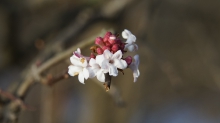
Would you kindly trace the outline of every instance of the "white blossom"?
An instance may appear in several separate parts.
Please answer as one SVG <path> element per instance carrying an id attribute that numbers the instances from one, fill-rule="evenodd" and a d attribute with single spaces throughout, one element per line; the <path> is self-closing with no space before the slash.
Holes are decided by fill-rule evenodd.
<path id="1" fill-rule="evenodd" d="M 108 50 L 105 50 L 102 55 L 97 55 L 96 58 L 97 63 L 101 66 L 102 70 L 103 68 L 105 73 L 107 71 L 110 73 L 108 74 L 112 76 L 116 76 L 118 75 L 118 71 L 117 68 L 121 69 L 125 69 L 127 66 L 127 64 L 125 60 L 121 59 L 122 58 L 122 54 L 121 50 L 119 50 L 113 54 Z"/>
<path id="2" fill-rule="evenodd" d="M 70 58 L 71 63 L 73 64 L 68 67 L 69 68 L 68 72 L 70 76 L 74 76 L 78 75 L 78 78 L 80 82 L 84 84 L 84 79 L 92 78 L 96 75 L 95 74 L 91 67 L 88 66 L 88 63 L 85 57 L 82 56 L 79 47 L 76 52 L 73 53 L 75 54 L 71 57 Z"/>
<path id="3" fill-rule="evenodd" d="M 126 49 L 131 52 L 138 50 L 138 46 L 135 44 L 136 40 L 136 38 L 129 30 L 125 29 L 122 33 L 122 37 L 125 39 L 127 39 L 126 43 L 125 41 L 126 44 L 124 49 L 126 50 Z"/>
<path id="4" fill-rule="evenodd" d="M 95 59 L 91 58 L 89 62 L 89 64 L 92 68 L 95 73 L 96 76 L 99 81 L 104 82 L 105 82 L 105 73 L 109 72 L 101 68 L 101 66 L 97 63 L 97 59 Z"/>
<path id="5" fill-rule="evenodd" d="M 139 64 L 139 55 L 136 55 L 133 57 L 135 61 L 132 62 L 129 66 L 129 67 L 133 72 L 134 82 L 136 82 L 138 77 L 140 76 L 140 73 L 138 68 Z"/>

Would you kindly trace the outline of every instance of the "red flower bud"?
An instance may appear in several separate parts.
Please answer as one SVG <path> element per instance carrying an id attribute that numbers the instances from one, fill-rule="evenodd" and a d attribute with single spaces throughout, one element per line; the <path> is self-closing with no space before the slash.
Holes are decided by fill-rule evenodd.
<path id="1" fill-rule="evenodd" d="M 127 63 L 129 66 L 132 62 L 132 58 L 133 57 L 129 56 L 124 59 Z"/>
<path id="2" fill-rule="evenodd" d="M 103 51 L 101 48 L 97 48 L 96 50 L 97 54 L 100 54 L 98 55 L 103 54 L 104 49 Z"/>
<path id="3" fill-rule="evenodd" d="M 109 43 L 111 44 L 115 44 L 116 42 L 116 36 L 115 35 L 111 35 L 108 40 Z"/>
<path id="4" fill-rule="evenodd" d="M 98 36 L 95 40 L 95 44 L 100 45 L 98 46 L 103 46 L 104 45 L 103 42 L 103 38 L 99 37 Z"/>
<path id="5" fill-rule="evenodd" d="M 113 52 L 117 52 L 119 49 L 119 45 L 118 44 L 114 44 L 111 49 Z"/>
<path id="6" fill-rule="evenodd" d="M 103 40 L 105 42 L 107 42 L 109 38 L 112 34 L 111 32 L 107 32 L 104 37 Z"/>
<path id="7" fill-rule="evenodd" d="M 91 52 L 90 58 L 94 58 L 95 60 L 96 56 L 92 53 Z"/>
<path id="8" fill-rule="evenodd" d="M 109 47 L 113 46 L 108 42 L 107 43 L 106 41 L 105 46 Z"/>
<path id="9" fill-rule="evenodd" d="M 104 52 L 107 48 L 110 52 L 110 47 L 104 46 L 102 48 Z"/>

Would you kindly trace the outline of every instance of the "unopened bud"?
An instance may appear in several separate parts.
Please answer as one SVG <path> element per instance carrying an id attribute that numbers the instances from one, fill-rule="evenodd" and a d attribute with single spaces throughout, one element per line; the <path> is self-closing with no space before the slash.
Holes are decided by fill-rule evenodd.
<path id="1" fill-rule="evenodd" d="M 117 52 L 119 49 L 119 45 L 118 44 L 114 44 L 111 49 L 113 52 Z"/>
<path id="2" fill-rule="evenodd" d="M 116 42 L 116 36 L 115 35 L 111 35 L 108 40 L 109 43 L 111 44 L 115 44 Z"/>
<path id="3" fill-rule="evenodd" d="M 133 57 L 129 56 L 124 59 L 127 63 L 129 66 L 132 62 L 132 58 Z"/>
<path id="4" fill-rule="evenodd" d="M 97 54 L 100 54 L 98 55 L 103 54 L 104 49 L 103 51 L 101 48 L 97 48 L 96 50 Z"/>
<path id="5" fill-rule="evenodd" d="M 95 44 L 101 46 L 105 45 L 103 43 L 103 38 L 99 37 L 98 36 L 95 40 Z"/>
<path id="6" fill-rule="evenodd" d="M 92 53 L 91 52 L 90 58 L 94 58 L 95 60 L 96 56 Z"/>
<path id="7" fill-rule="evenodd" d="M 109 42 L 105 42 L 105 46 L 110 47 L 112 46 Z"/>
<path id="8" fill-rule="evenodd" d="M 107 48 L 110 52 L 110 47 L 104 46 L 102 48 L 104 52 Z"/>
<path id="9" fill-rule="evenodd" d="M 109 38 L 112 34 L 111 32 L 107 32 L 104 37 L 103 40 L 105 42 L 107 42 Z"/>

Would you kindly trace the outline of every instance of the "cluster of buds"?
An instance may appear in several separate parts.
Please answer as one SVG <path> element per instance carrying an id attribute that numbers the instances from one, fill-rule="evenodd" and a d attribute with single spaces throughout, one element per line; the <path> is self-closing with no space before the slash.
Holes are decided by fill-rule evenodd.
<path id="1" fill-rule="evenodd" d="M 138 67 L 139 65 L 139 55 L 135 55 L 133 58 L 130 56 L 124 57 L 124 54 L 128 51 L 133 52 L 137 50 L 138 50 L 138 46 L 135 44 L 136 38 L 130 31 L 125 29 L 122 33 L 122 37 L 127 40 L 124 42 L 120 39 L 118 35 L 115 35 L 110 32 L 107 32 L 104 37 L 97 37 L 95 40 L 95 45 L 90 48 L 92 51 L 90 57 L 83 56 L 80 49 L 78 47 L 77 51 L 73 52 L 73 56 L 69 57 L 71 62 L 73 64 L 69 66 L 69 68 L 68 72 L 70 76 L 74 76 L 78 75 L 78 78 L 80 82 L 84 84 L 84 80 L 90 78 L 92 78 L 96 76 L 99 81 L 102 82 L 109 82 L 109 77 L 111 82 L 111 77 L 114 76 L 114 77 L 118 76 L 118 71 L 120 71 L 124 74 L 123 70 L 127 68 L 130 68 L 133 72 L 134 82 L 136 82 L 140 74 Z M 110 83 L 108 88 L 109 89 L 110 87 Z"/>

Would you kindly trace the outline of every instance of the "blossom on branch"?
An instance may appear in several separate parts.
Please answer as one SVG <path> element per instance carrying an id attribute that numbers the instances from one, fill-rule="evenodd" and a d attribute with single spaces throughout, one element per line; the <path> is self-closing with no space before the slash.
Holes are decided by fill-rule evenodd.
<path id="1" fill-rule="evenodd" d="M 104 37 L 98 37 L 95 39 L 94 46 L 91 47 L 92 52 L 90 56 L 90 57 L 83 56 L 80 49 L 78 47 L 77 51 L 73 52 L 73 54 L 70 58 L 72 65 L 69 66 L 69 68 L 68 72 L 70 76 L 74 76 L 78 75 L 78 78 L 80 82 L 84 84 L 84 79 L 92 78 L 96 76 L 97 79 L 101 82 L 106 82 L 107 87 L 106 88 L 110 89 L 111 79 L 112 76 L 116 77 L 117 75 L 118 77 L 118 71 L 120 71 L 124 74 L 123 70 L 127 68 L 130 68 L 133 72 L 134 82 L 136 82 L 140 74 L 138 67 L 139 65 L 139 55 L 136 55 L 133 57 L 134 61 L 133 61 L 131 56 L 124 57 L 124 56 L 127 52 L 127 50 L 133 52 L 139 49 L 138 48 L 137 44 L 135 44 L 136 40 L 136 38 L 129 30 L 125 29 L 122 33 L 122 37 L 127 40 L 124 42 L 120 39 L 118 35 L 112 34 L 111 32 L 107 32 Z"/>

